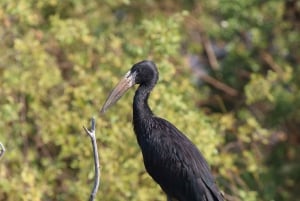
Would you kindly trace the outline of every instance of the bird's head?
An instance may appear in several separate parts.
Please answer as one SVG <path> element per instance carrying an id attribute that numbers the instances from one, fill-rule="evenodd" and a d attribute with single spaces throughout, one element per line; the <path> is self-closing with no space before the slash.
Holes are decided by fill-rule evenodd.
<path id="1" fill-rule="evenodd" d="M 103 113 L 111 106 L 118 101 L 127 90 L 136 84 L 153 87 L 156 83 L 158 79 L 158 73 L 157 68 L 154 62 L 146 60 L 144 60 L 133 65 L 131 69 L 129 70 L 112 91 L 108 97 L 101 110 L 101 113 Z"/>

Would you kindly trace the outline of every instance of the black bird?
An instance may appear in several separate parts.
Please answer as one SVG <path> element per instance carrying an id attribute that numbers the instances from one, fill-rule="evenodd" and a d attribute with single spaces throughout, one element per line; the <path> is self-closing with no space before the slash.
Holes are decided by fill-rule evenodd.
<path id="1" fill-rule="evenodd" d="M 192 142 L 180 131 L 176 127 L 166 120 L 155 116 L 149 107 L 147 101 L 150 93 L 158 81 L 158 71 L 154 62 L 145 60 L 135 64 L 110 94 L 101 110 L 101 114 L 105 112 L 107 108 L 116 103 L 126 91 L 135 84 L 140 84 L 135 94 L 133 104 L 133 124 L 138 143 L 141 149 L 146 170 L 150 175 L 161 187 L 166 194 L 169 201 L 173 200 L 184 201 L 222 201 L 223 198 L 215 183 L 213 176 L 211 174 L 208 164 L 200 152 Z"/>

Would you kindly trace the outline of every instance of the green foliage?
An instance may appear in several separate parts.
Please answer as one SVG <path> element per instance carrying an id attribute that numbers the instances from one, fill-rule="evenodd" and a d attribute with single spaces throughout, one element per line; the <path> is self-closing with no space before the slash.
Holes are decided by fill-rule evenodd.
<path id="1" fill-rule="evenodd" d="M 160 73 L 160 79 L 149 100 L 154 113 L 171 121 L 197 145 L 211 165 L 219 187 L 235 201 L 286 200 L 296 200 L 297 188 L 300 184 L 299 171 L 299 153 L 300 85 L 299 56 L 299 23 L 286 3 L 274 0 L 261 2 L 257 0 L 237 1 L 153 1 L 137 2 L 120 0 L 116 1 L 62 1 L 2 0 L 0 4 L 0 140 L 8 150 L 0 161 L 0 200 L 87 200 L 92 186 L 93 172 L 92 152 L 89 140 L 81 126 L 88 125 L 90 116 L 97 116 L 97 136 L 100 154 L 101 170 L 101 184 L 97 200 L 143 200 L 165 200 L 165 195 L 146 173 L 131 124 L 132 115 L 131 106 L 134 90 L 129 91 L 105 116 L 97 115 L 110 90 L 133 64 L 144 59 L 152 59 L 157 63 Z M 201 34 L 227 51 L 225 58 L 218 60 L 220 68 L 216 70 L 206 69 L 215 79 L 236 89 L 239 96 L 232 97 L 208 84 L 198 87 L 194 81 L 195 77 L 188 67 L 189 54 L 206 55 L 203 38 L 197 35 L 200 28 Z"/>

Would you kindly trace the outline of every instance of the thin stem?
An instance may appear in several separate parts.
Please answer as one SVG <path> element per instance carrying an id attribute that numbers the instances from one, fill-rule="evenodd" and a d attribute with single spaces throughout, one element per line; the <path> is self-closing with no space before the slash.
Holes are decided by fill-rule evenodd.
<path id="1" fill-rule="evenodd" d="M 5 149 L 4 145 L 0 142 L 0 159 L 2 157 L 6 150 Z"/>
<path id="2" fill-rule="evenodd" d="M 96 128 L 95 118 L 93 117 L 91 120 L 91 128 L 89 131 L 84 125 L 83 127 L 86 133 L 87 133 L 91 140 L 93 149 L 94 164 L 95 174 L 94 181 L 94 185 L 92 191 L 90 195 L 89 201 L 93 201 L 94 200 L 100 184 L 100 163 L 98 153 L 97 143 L 95 134 Z"/>

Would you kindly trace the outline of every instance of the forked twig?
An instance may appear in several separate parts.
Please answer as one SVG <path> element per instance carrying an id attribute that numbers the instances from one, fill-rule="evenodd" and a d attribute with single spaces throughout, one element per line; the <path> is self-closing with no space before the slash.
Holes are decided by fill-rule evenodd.
<path id="1" fill-rule="evenodd" d="M 95 132 L 96 128 L 95 118 L 93 117 L 91 120 L 91 128 L 90 130 L 88 129 L 84 126 L 83 127 L 85 131 L 90 138 L 92 143 L 94 160 L 95 175 L 94 180 L 94 185 L 92 191 L 90 195 L 89 201 L 93 201 L 94 200 L 100 184 L 100 163 L 98 154 L 98 150 L 97 145 Z"/>

